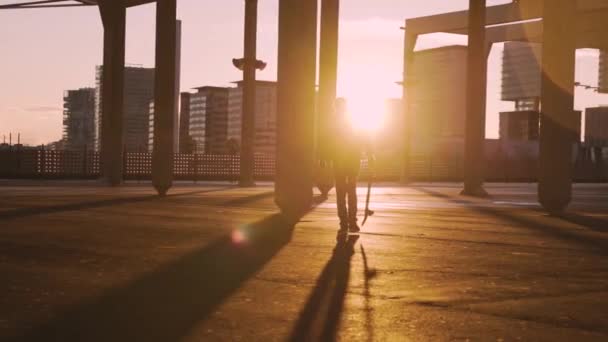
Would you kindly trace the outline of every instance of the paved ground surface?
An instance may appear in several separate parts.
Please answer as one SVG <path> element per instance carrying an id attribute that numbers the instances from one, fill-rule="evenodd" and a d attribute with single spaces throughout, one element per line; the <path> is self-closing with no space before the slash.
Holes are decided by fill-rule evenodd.
<path id="1" fill-rule="evenodd" d="M 247 190 L 215 185 L 177 186 L 167 198 L 157 198 L 148 185 L 132 185 L 113 190 L 90 185 L 17 185 L 1 184 L 0 195 L 0 340 L 169 341 L 225 340 L 260 341 L 340 339 L 345 341 L 530 340 L 608 340 L 608 185 L 581 185 L 575 187 L 575 199 L 567 217 L 547 217 L 535 203 L 535 185 L 487 185 L 492 198 L 480 200 L 458 197 L 459 185 L 422 185 L 404 188 L 386 185 L 374 190 L 373 205 L 376 212 L 360 236 L 337 242 L 334 196 L 318 206 L 291 228 L 275 213 L 270 185 Z"/>

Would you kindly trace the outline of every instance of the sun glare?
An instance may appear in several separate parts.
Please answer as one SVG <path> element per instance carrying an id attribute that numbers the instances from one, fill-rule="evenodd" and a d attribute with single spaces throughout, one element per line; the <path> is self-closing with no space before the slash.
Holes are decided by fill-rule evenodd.
<path id="1" fill-rule="evenodd" d="M 370 97 L 368 93 L 364 96 L 354 96 L 347 98 L 347 114 L 351 124 L 355 130 L 372 135 L 378 134 L 383 127 L 384 123 L 386 110 L 385 101 L 380 96 Z"/>

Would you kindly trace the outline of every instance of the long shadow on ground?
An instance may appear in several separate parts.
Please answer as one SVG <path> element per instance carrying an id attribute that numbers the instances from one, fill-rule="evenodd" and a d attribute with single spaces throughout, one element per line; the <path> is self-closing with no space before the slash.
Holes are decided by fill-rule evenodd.
<path id="1" fill-rule="evenodd" d="M 586 215 L 582 215 L 573 213 L 567 213 L 558 217 L 564 220 L 587 228 L 594 231 L 603 232 L 608 232 L 608 220 L 596 217 Z"/>
<path id="2" fill-rule="evenodd" d="M 164 197 L 160 197 L 156 195 L 137 196 L 114 198 L 102 200 L 90 201 L 47 206 L 40 206 L 20 208 L 3 212 L 0 212 L 0 221 L 8 220 L 38 215 L 58 213 L 68 211 L 74 211 L 98 208 L 155 200 L 161 200 L 166 198 L 223 191 L 234 187 L 223 187 L 217 189 L 192 191 L 168 195 Z"/>
<path id="3" fill-rule="evenodd" d="M 367 341 L 375 341 L 374 331 L 374 327 L 373 310 L 371 303 L 371 298 L 370 283 L 372 279 L 376 277 L 377 274 L 375 269 L 369 267 L 366 253 L 362 243 L 360 245 L 360 249 L 363 263 L 364 271 L 363 277 L 364 281 L 363 288 L 365 320 L 364 323 L 367 334 Z"/>
<path id="4" fill-rule="evenodd" d="M 599 238 L 596 236 L 591 236 L 572 230 L 562 228 L 551 224 L 531 220 L 514 214 L 508 210 L 476 205 L 473 203 L 465 201 L 464 205 L 473 210 L 479 213 L 494 216 L 499 218 L 545 234 L 553 236 L 559 239 L 592 248 L 596 252 L 601 255 L 608 255 L 608 239 Z M 426 194 L 453 202 L 462 204 L 463 200 L 435 191 L 421 187 L 414 187 L 414 189 Z M 572 219 L 575 215 L 565 214 Z M 557 216 L 553 218 L 559 219 Z M 570 221 L 576 223 L 575 221 Z"/>
<path id="5" fill-rule="evenodd" d="M 94 300 L 78 305 L 44 325 L 22 336 L 18 336 L 15 340 L 63 341 L 176 341 L 186 336 L 194 325 L 207 317 L 247 279 L 259 270 L 286 244 L 290 241 L 293 228 L 281 215 L 275 214 L 242 228 L 235 239 L 234 234 L 226 237 L 202 249 L 191 253 L 172 263 L 121 288 L 114 289 Z"/>
<path id="6" fill-rule="evenodd" d="M 274 191 L 265 191 L 267 192 L 263 192 L 249 196 L 239 197 L 235 199 L 229 200 L 223 203 L 224 206 L 239 206 L 248 204 L 255 201 L 270 198 L 274 196 Z"/>
<path id="7" fill-rule="evenodd" d="M 350 274 L 350 264 L 352 256 L 354 253 L 354 246 L 359 237 L 358 235 L 352 235 L 341 237 L 339 236 L 331 258 L 327 263 L 317 281 L 316 285 L 299 317 L 291 336 L 290 341 L 334 341 L 338 330 Z"/>

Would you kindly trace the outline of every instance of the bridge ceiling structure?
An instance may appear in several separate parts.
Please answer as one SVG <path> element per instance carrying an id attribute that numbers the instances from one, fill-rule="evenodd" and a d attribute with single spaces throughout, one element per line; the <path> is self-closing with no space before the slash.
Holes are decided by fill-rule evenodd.
<path id="1" fill-rule="evenodd" d="M 542 42 L 543 26 L 542 22 L 544 2 L 549 0 L 521 0 L 506 4 L 488 7 L 486 11 L 486 40 L 488 44 L 509 41 Z M 577 31 L 577 48 L 594 48 L 603 49 L 608 48 L 608 41 L 605 37 L 605 32 L 608 32 L 608 1 L 602 0 L 577 0 L 577 12 L 573 20 L 572 29 Z M 433 33 L 449 33 L 466 35 L 468 31 L 468 10 L 409 19 L 405 21 L 408 34 L 415 36 Z"/>

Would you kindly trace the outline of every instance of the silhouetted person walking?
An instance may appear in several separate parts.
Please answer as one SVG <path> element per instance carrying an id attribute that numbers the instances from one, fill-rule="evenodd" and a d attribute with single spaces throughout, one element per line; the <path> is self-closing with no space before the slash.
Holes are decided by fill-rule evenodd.
<path id="1" fill-rule="evenodd" d="M 338 215 L 340 220 L 340 232 L 358 232 L 360 229 L 357 223 L 357 180 L 359 173 L 361 156 L 364 149 L 371 155 L 368 143 L 364 140 L 364 135 L 354 130 L 346 115 L 336 115 L 334 131 L 335 132 L 333 158 L 333 162 L 337 200 Z"/>

